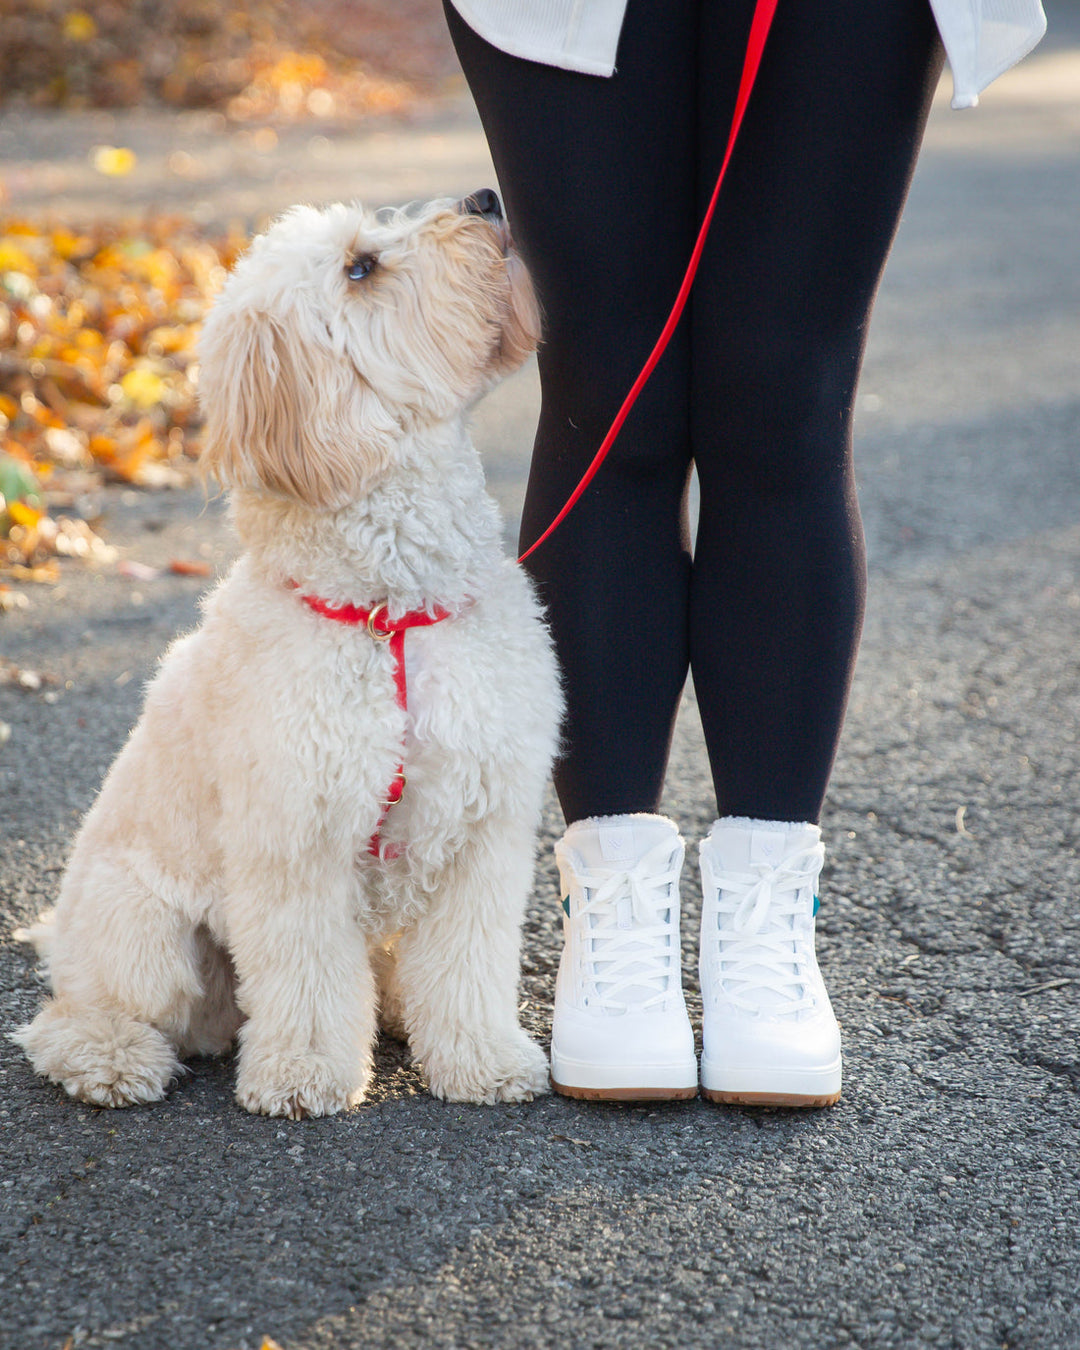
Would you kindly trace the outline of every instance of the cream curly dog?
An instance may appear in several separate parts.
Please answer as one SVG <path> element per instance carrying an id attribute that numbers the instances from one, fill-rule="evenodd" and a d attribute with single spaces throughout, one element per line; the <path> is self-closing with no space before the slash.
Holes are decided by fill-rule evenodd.
<path id="1" fill-rule="evenodd" d="M 502 555 L 498 515 L 464 424 L 469 405 L 535 347 L 539 319 L 527 276 L 511 249 L 494 193 L 379 216 L 356 207 L 294 208 L 251 245 L 207 317 L 201 344 L 206 466 L 228 487 L 244 554 L 205 603 L 202 626 L 173 644 L 149 688 L 144 711 L 78 834 L 54 914 L 28 933 L 47 960 L 53 996 L 16 1036 L 38 1071 L 86 1102 L 115 1107 L 162 1098 L 184 1055 L 223 1052 L 239 1034 L 237 1100 L 250 1111 L 294 1117 L 334 1113 L 364 1098 L 377 1022 L 406 1035 L 435 1096 L 477 1102 L 526 1100 L 548 1088 L 546 1057 L 517 1025 L 519 946 L 541 798 L 556 743 L 561 703 L 553 653 L 526 575 Z"/>

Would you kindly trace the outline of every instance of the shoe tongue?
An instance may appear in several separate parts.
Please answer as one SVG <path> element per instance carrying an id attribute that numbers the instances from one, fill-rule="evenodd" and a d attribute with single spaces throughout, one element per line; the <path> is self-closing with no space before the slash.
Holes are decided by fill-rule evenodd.
<path id="1" fill-rule="evenodd" d="M 709 834 L 714 871 L 722 878 L 725 873 L 754 874 L 762 867 L 776 867 L 785 859 L 817 843 L 821 837 L 819 828 L 812 825 L 792 826 L 777 822 L 742 822 L 736 825 L 717 822 Z M 781 992 L 771 989 L 766 984 L 758 988 L 755 995 L 762 1007 L 782 1007 L 790 1001 Z M 767 966 L 740 963 L 739 982 L 761 977 L 767 980 L 772 972 Z M 764 931 L 775 933 L 789 929 L 794 933 L 794 921 L 790 918 L 778 919 L 769 915 L 763 926 Z M 795 973 L 794 961 L 789 969 Z"/>
<path id="2" fill-rule="evenodd" d="M 641 816 L 572 826 L 567 833 L 567 842 L 579 856 L 587 869 L 601 874 L 631 871 L 643 856 L 662 842 L 670 842 L 672 855 L 676 852 L 678 841 L 671 825 L 663 819 Z M 655 996 L 659 992 L 655 984 L 627 985 L 616 996 L 617 1001 L 632 1006 Z M 616 929 L 629 931 L 634 927 L 632 900 L 627 887 L 627 893 L 618 897 L 613 904 Z M 616 953 L 620 959 L 637 951 L 650 952 L 655 949 L 655 940 L 638 942 L 628 940 L 619 946 Z M 630 963 L 620 966 L 618 980 L 635 974 L 656 971 L 646 961 L 636 965 Z M 603 981 L 604 972 L 614 963 L 600 959 L 595 965 L 598 992 L 603 995 L 611 985 Z M 601 921 L 594 916 L 591 920 L 592 927 L 600 926 Z M 661 909 L 660 917 L 669 912 Z"/>
<path id="3" fill-rule="evenodd" d="M 812 825 L 793 826 L 778 822 L 744 822 L 732 825 L 719 820 L 713 827 L 709 836 L 714 865 L 718 872 L 748 872 L 760 865 L 776 866 L 786 857 L 816 844 L 820 838 L 820 829 Z"/>
<path id="4" fill-rule="evenodd" d="M 672 828 L 665 820 L 641 816 L 574 824 L 567 832 L 566 841 L 579 855 L 587 868 L 598 871 L 630 870 L 643 855 L 664 840 L 671 839 L 673 852 L 677 844 Z"/>

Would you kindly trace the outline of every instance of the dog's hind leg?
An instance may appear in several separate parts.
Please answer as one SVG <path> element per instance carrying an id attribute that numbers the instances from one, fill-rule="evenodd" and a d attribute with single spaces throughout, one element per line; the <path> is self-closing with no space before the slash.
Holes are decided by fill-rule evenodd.
<path id="1" fill-rule="evenodd" d="M 262 859 L 243 870 L 233 867 L 227 901 L 229 941 L 238 976 L 237 1003 L 247 1019 L 240 1031 L 240 1050 L 236 1097 L 251 1112 L 295 1118 L 333 1114 L 362 1100 L 370 1077 L 372 1048 L 376 1030 L 376 994 L 366 938 L 356 921 L 352 902 L 354 883 L 351 854 L 339 867 L 319 854 L 299 859 Z"/>
<path id="2" fill-rule="evenodd" d="M 12 1034 L 12 1039 L 24 1048 L 36 1072 L 61 1085 L 74 1098 L 102 1107 L 121 1107 L 152 1102 L 163 1097 L 170 1081 L 182 1071 L 173 1046 L 156 1028 L 116 1008 L 79 1006 L 60 998 L 49 999 L 31 1023 Z"/>
<path id="3" fill-rule="evenodd" d="M 162 1097 L 170 1081 L 181 1071 L 175 1047 L 202 992 L 193 950 L 191 921 L 178 909 L 164 904 L 121 863 L 104 856 L 69 874 L 47 943 L 48 966 L 54 995 L 31 1022 L 11 1037 L 23 1047 L 37 1072 L 62 1085 L 71 1096 L 101 1106 L 117 1107 L 150 1102 Z"/>
<path id="4" fill-rule="evenodd" d="M 405 1020 L 404 1005 L 397 974 L 396 939 L 386 942 L 376 942 L 370 947 L 369 952 L 378 993 L 378 1018 L 380 1029 L 386 1034 L 396 1039 L 407 1040 L 408 1036 Z"/>
<path id="5" fill-rule="evenodd" d="M 443 1099 L 489 1103 L 528 1100 L 549 1090 L 548 1059 L 518 1025 L 517 1010 L 521 923 L 533 869 L 533 836 L 516 821 L 483 822 L 450 867 L 428 914 L 402 934 L 397 945 L 397 976 L 403 999 L 406 1025 L 413 1054 L 423 1065 L 432 1094 Z"/>
<path id="6" fill-rule="evenodd" d="M 189 1021 L 178 1037 L 180 1055 L 215 1055 L 226 1051 L 235 1039 L 243 1019 L 236 1003 L 236 976 L 234 966 L 227 950 L 215 941 L 206 927 L 200 925 L 193 934 L 202 995 L 193 1007 Z"/>

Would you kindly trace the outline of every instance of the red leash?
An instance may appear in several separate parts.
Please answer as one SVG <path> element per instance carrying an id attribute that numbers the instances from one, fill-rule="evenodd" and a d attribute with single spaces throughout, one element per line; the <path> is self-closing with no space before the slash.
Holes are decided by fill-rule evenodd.
<path id="1" fill-rule="evenodd" d="M 351 625 L 365 625 L 372 639 L 379 642 L 388 642 L 393 661 L 397 704 L 403 710 L 407 710 L 407 686 L 404 650 L 406 632 L 412 628 L 429 626 L 450 617 L 449 611 L 439 608 L 432 614 L 425 611 L 409 612 L 390 622 L 385 615 L 386 605 L 381 602 L 370 609 L 365 609 L 349 604 L 334 606 L 315 596 L 304 594 L 299 597 L 314 611 L 327 618 Z M 380 834 L 390 808 L 401 799 L 406 780 L 403 757 L 387 790 L 382 812 L 367 851 L 373 856 L 397 857 L 399 852 L 393 844 L 381 849 Z"/>
<path id="2" fill-rule="evenodd" d="M 593 460 L 563 508 L 544 532 L 517 560 L 521 563 L 546 540 L 564 520 L 598 471 L 617 437 L 632 407 L 647 382 L 676 329 L 690 292 L 711 223 L 721 186 L 726 173 L 760 64 L 778 0 L 757 0 L 726 150 L 717 180 L 684 277 L 673 308 L 655 346 L 625 399 Z"/>

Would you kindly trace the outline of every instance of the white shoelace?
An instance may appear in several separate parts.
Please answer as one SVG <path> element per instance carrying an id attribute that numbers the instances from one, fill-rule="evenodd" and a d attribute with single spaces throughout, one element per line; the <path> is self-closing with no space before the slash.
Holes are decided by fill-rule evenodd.
<path id="1" fill-rule="evenodd" d="M 679 937 L 672 920 L 672 887 L 679 878 L 679 866 L 672 866 L 673 846 L 666 840 L 642 857 L 631 870 L 581 870 L 578 880 L 591 898 L 578 910 L 587 976 L 592 987 L 587 1005 L 610 1012 L 644 1011 L 664 1002 L 669 995 L 680 957 Z M 655 991 L 643 999 L 619 1000 L 619 995 L 632 988 Z"/>
<path id="2" fill-rule="evenodd" d="M 796 900 L 797 893 L 815 882 L 825 854 L 820 842 L 786 858 L 780 865 L 757 864 L 748 873 L 726 873 L 713 879 L 719 890 L 717 926 L 711 934 L 711 971 L 729 1000 L 739 1009 L 753 1013 L 765 1007 L 773 1014 L 793 1015 L 817 1005 L 811 988 L 816 965 L 809 925 L 799 921 L 809 919 L 805 901 Z"/>

